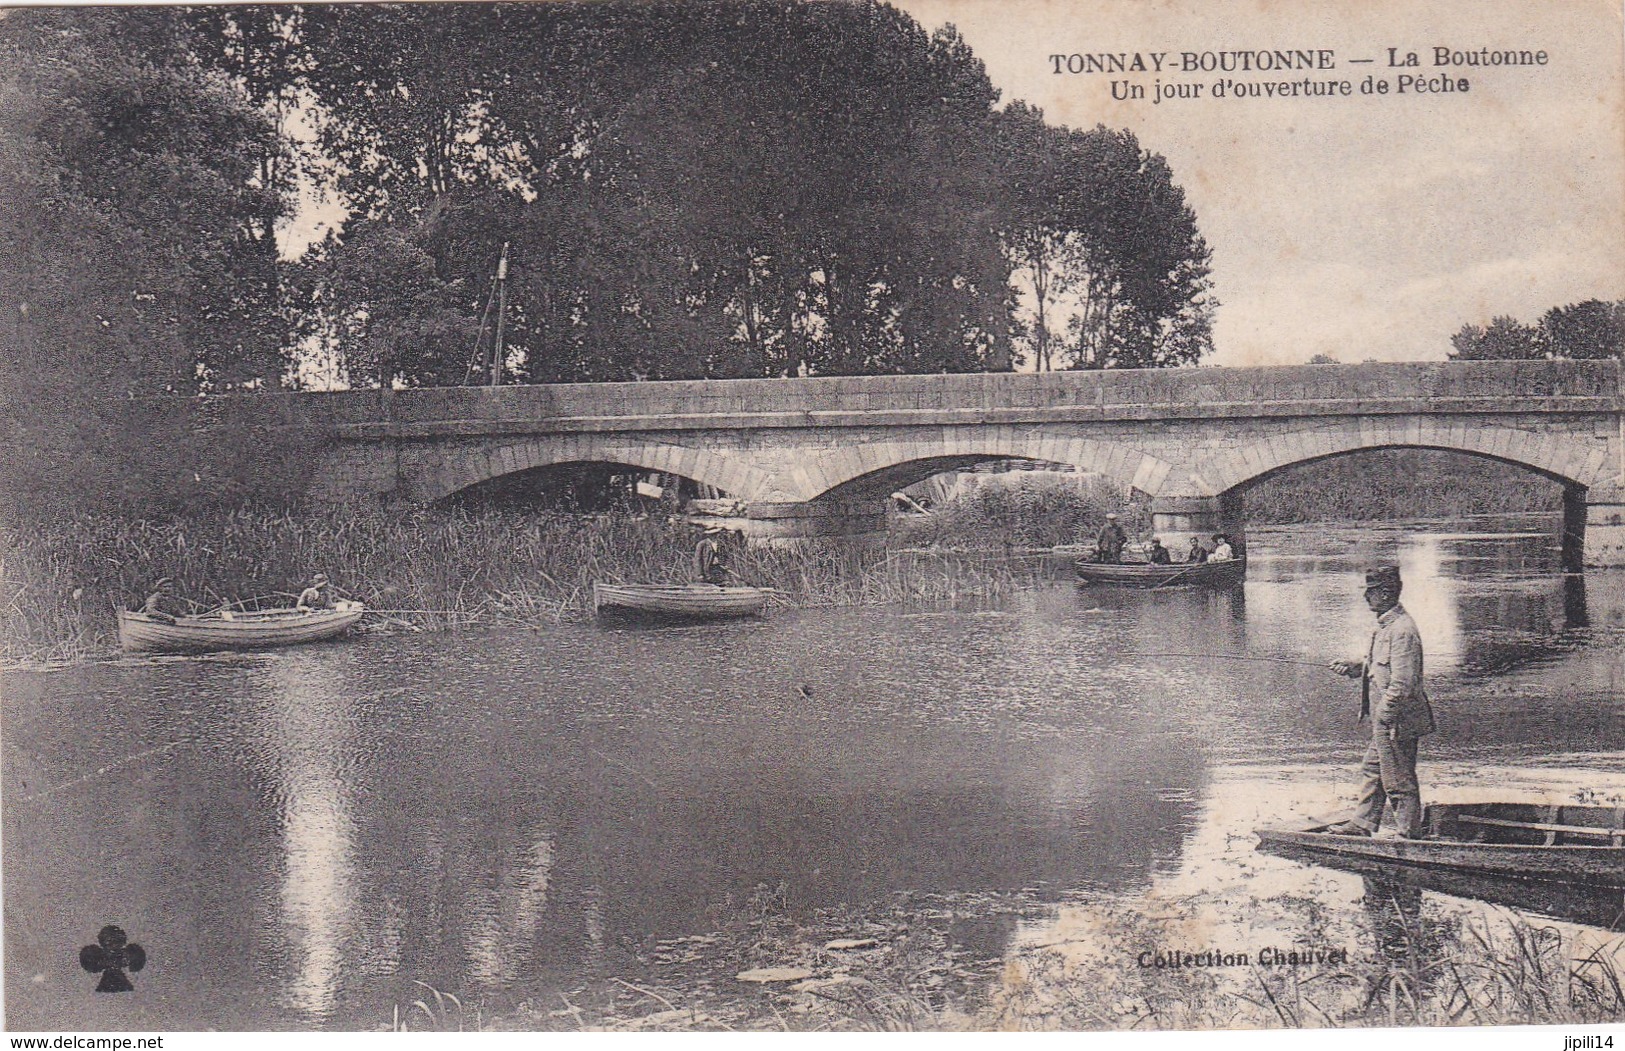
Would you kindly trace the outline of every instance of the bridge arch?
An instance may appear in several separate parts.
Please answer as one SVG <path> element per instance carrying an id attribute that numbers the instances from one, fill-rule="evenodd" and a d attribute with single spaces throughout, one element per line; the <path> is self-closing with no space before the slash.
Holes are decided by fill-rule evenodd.
<path id="1" fill-rule="evenodd" d="M 1016 432 L 1013 428 L 999 427 L 993 433 L 943 434 L 933 438 L 864 443 L 825 451 L 790 470 L 790 481 L 803 500 L 854 500 L 886 494 L 940 472 L 992 459 L 1011 458 L 1074 466 L 1081 471 L 1100 475 L 1149 494 L 1157 491 L 1172 470 L 1172 464 L 1126 444 L 1035 432 Z"/>
<path id="2" fill-rule="evenodd" d="M 521 471 L 570 463 L 609 463 L 682 476 L 711 486 L 746 501 L 770 491 L 770 478 L 759 469 L 724 455 L 668 443 L 640 443 L 588 434 L 541 438 L 499 445 L 463 448 L 446 454 L 437 462 L 423 465 L 407 488 L 410 499 L 422 503 L 432 503 L 481 482 Z"/>
<path id="3" fill-rule="evenodd" d="M 1347 453 L 1386 448 L 1429 448 L 1475 454 L 1529 469 L 1568 486 L 1586 488 L 1610 484 L 1609 454 L 1605 444 L 1557 434 L 1547 434 L 1498 424 L 1435 420 L 1423 417 L 1362 418 L 1356 425 L 1298 429 L 1262 438 L 1200 457 L 1192 467 L 1190 481 L 1193 495 L 1219 497 L 1289 467 Z"/>

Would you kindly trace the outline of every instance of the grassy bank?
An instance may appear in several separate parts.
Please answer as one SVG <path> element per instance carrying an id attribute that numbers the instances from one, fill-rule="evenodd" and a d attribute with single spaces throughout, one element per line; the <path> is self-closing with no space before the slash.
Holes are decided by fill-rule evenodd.
<path id="1" fill-rule="evenodd" d="M 433 510 L 407 514 L 280 513 L 240 510 L 149 520 L 91 515 L 37 528 L 0 530 L 0 659 L 11 661 L 69 660 L 110 651 L 116 644 L 115 607 L 139 604 L 155 577 L 173 576 L 179 594 L 205 609 L 247 600 L 286 606 L 314 571 L 326 572 L 341 592 L 399 620 L 430 628 L 468 621 L 541 626 L 590 614 L 592 581 L 678 582 L 691 579 L 696 529 L 683 523 L 653 518 L 569 516 L 497 511 Z M 883 547 L 830 538 L 792 549 L 730 547 L 726 556 L 743 582 L 778 589 L 777 601 L 803 606 L 898 602 L 936 602 L 998 597 L 1026 584 L 1040 569 L 1009 565 L 995 552 L 929 556 L 890 553 Z"/>
<path id="2" fill-rule="evenodd" d="M 1142 950 L 1187 945 L 1199 902 L 1105 903 L 1061 907 L 1058 922 L 1049 908 L 1019 894 L 902 895 L 879 909 L 798 911 L 779 890 L 763 886 L 748 900 L 720 909 L 716 931 L 639 947 L 621 975 L 583 980 L 568 991 L 540 992 L 515 1006 L 492 1011 L 470 997 L 396 1005 L 391 1028 L 628 1031 L 1105 1031 L 1613 1023 L 1625 1016 L 1625 943 L 1618 935 L 1565 929 L 1511 912 L 1471 916 L 1422 908 L 1419 897 L 1376 898 L 1354 916 L 1335 915 L 1313 901 L 1285 894 L 1255 901 L 1257 913 L 1282 923 L 1273 933 L 1286 946 L 1342 947 L 1347 957 L 1306 966 L 1157 969 L 1135 963 Z M 968 919 L 1012 931 L 1028 924 L 1047 933 L 1033 944 L 1016 943 L 994 956 L 968 951 L 955 929 Z"/>

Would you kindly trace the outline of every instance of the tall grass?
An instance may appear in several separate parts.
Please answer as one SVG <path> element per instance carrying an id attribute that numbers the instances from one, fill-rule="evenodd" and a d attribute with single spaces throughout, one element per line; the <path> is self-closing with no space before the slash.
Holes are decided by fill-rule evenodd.
<path id="1" fill-rule="evenodd" d="M 471 620 L 539 625 L 590 613 L 592 582 L 678 582 L 690 579 L 696 530 L 669 519 L 527 513 L 497 510 L 428 510 L 405 514 L 295 513 L 244 509 L 147 520 L 98 514 L 28 529 L 0 528 L 0 660 L 29 661 L 72 659 L 112 648 L 116 640 L 115 608 L 138 605 L 156 577 L 172 576 L 179 594 L 203 608 L 244 601 L 287 606 L 313 572 L 324 571 L 342 593 L 412 624 L 436 627 Z M 1009 563 L 995 552 L 937 557 L 891 553 L 881 548 L 831 537 L 786 549 L 732 546 L 726 556 L 742 582 L 776 588 L 778 601 L 798 605 L 928 602 L 997 597 L 1030 582 L 1039 570 Z"/>
<path id="2" fill-rule="evenodd" d="M 1144 502 L 1132 502 L 1119 487 L 1099 477 L 1041 472 L 1011 472 L 997 475 L 973 476 L 980 484 L 961 489 L 926 515 L 907 516 L 898 522 L 894 534 L 905 544 L 953 549 L 1042 549 L 1094 541 L 1108 512 L 1117 512 L 1130 536 L 1150 532 L 1150 515 Z"/>
<path id="3" fill-rule="evenodd" d="M 1350 948 L 1348 962 L 1304 968 L 1262 967 L 1165 971 L 1122 966 L 1121 958 L 1080 963 L 1048 948 L 1026 952 L 1007 974 L 993 1022 L 1000 1029 L 1122 1028 L 1126 1029 L 1305 1028 L 1604 1023 L 1625 1019 L 1625 941 L 1598 931 L 1567 931 L 1527 916 L 1503 913 L 1443 920 L 1412 914 L 1367 919 L 1340 937 L 1321 932 L 1297 940 Z M 1099 933 L 1114 945 L 1178 945 L 1154 922 L 1126 911 L 1105 917 Z"/>

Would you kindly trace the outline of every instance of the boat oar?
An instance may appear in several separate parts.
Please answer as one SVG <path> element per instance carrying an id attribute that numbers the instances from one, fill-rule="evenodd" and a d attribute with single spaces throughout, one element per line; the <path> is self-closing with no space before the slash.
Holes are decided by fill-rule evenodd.
<path id="1" fill-rule="evenodd" d="M 1193 563 L 1164 580 L 1153 586 L 1152 591 L 1168 585 L 1179 579 L 1203 563 Z"/>
<path id="2" fill-rule="evenodd" d="M 476 618 L 487 615 L 476 611 L 444 609 L 376 609 L 368 607 L 363 609 L 363 614 L 375 614 L 383 616 L 394 615 L 434 615 L 458 617 Z"/>

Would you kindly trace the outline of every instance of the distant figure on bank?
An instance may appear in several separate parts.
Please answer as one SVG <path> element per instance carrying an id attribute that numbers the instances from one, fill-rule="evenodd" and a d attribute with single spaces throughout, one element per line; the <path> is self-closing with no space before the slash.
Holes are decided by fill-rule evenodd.
<path id="1" fill-rule="evenodd" d="M 1216 545 L 1207 560 L 1216 562 L 1230 560 L 1234 558 L 1233 550 L 1224 534 L 1215 534 L 1213 538 Z"/>
<path id="2" fill-rule="evenodd" d="M 1191 565 L 1208 562 L 1209 554 L 1206 548 L 1202 546 L 1197 537 L 1192 536 L 1186 561 Z"/>
<path id="3" fill-rule="evenodd" d="M 1329 665 L 1335 672 L 1362 679 L 1361 719 L 1371 718 L 1372 737 L 1361 766 L 1363 778 L 1356 809 L 1351 819 L 1327 829 L 1334 834 L 1371 836 L 1380 826 L 1385 803 L 1392 803 L 1399 835 L 1414 839 L 1421 835 L 1422 811 L 1416 767 L 1419 739 L 1437 728 L 1423 684 L 1423 651 L 1416 623 L 1398 602 L 1402 586 L 1398 567 L 1386 566 L 1366 572 L 1365 602 L 1378 617 L 1365 660 L 1335 660 Z"/>
<path id="4" fill-rule="evenodd" d="M 720 586 L 724 585 L 732 574 L 726 563 L 719 541 L 724 532 L 719 526 L 707 529 L 696 547 L 694 557 L 694 570 L 696 579 L 700 582 Z"/>
<path id="5" fill-rule="evenodd" d="M 1118 523 L 1116 513 L 1109 513 L 1106 517 L 1106 522 L 1097 539 L 1097 550 L 1096 557 L 1098 562 L 1115 564 L 1121 562 L 1121 555 L 1127 541 L 1126 533 Z"/>
<path id="6" fill-rule="evenodd" d="M 324 610 L 332 608 L 332 602 L 328 593 L 329 581 L 325 574 L 318 572 L 310 580 L 310 584 L 299 594 L 296 604 L 296 610 Z"/>
<path id="7" fill-rule="evenodd" d="M 1152 537 L 1147 555 L 1150 564 L 1163 565 L 1168 565 L 1172 563 L 1171 554 L 1167 548 L 1163 546 L 1159 538 Z"/>
<path id="8" fill-rule="evenodd" d="M 186 615 L 188 611 L 181 600 L 175 594 L 173 579 L 166 576 L 155 581 L 140 611 L 151 619 L 167 623 L 174 623 L 177 617 Z"/>

